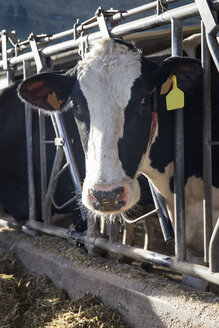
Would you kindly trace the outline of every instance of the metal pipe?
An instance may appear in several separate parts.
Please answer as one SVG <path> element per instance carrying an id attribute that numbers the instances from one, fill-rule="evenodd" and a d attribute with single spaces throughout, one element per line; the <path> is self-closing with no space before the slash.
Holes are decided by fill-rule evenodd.
<path id="1" fill-rule="evenodd" d="M 34 230 L 40 231 L 45 233 L 51 235 L 57 236 L 61 238 L 65 238 L 65 240 L 68 236 L 68 229 L 52 225 L 48 224 L 49 225 L 44 225 L 44 223 L 37 221 L 27 221 L 26 226 Z"/>
<path id="2" fill-rule="evenodd" d="M 184 183 L 184 145 L 183 108 L 175 110 L 175 124 L 174 159 L 174 206 L 175 228 L 175 254 L 178 261 L 184 260 L 186 256 L 185 237 L 185 206 Z M 182 21 L 174 19 L 172 19 L 172 56 L 177 56 L 182 55 Z"/>
<path id="3" fill-rule="evenodd" d="M 194 264 L 183 261 L 178 261 L 173 257 L 145 250 L 140 248 L 122 245 L 121 243 L 112 243 L 105 239 L 101 238 L 92 239 L 88 240 L 85 236 L 81 236 L 80 240 L 85 243 L 93 243 L 95 247 L 99 247 L 100 248 L 111 252 L 117 254 L 137 260 L 143 262 L 147 262 L 161 266 L 180 273 L 193 276 L 202 279 L 206 280 L 212 283 L 219 284 L 219 273 L 211 273 L 208 268 L 197 264 Z"/>
<path id="4" fill-rule="evenodd" d="M 207 44 L 206 37 L 206 31 L 204 25 L 202 21 L 201 29 L 202 27 L 201 50 L 201 59 L 204 70 L 202 83 L 203 107 L 203 190 L 204 194 L 203 205 L 203 214 L 204 236 L 204 260 L 207 264 L 209 261 L 209 244 L 212 232 L 212 151 L 210 143 L 212 138 L 211 125 L 211 67 L 210 56 Z"/>
<path id="5" fill-rule="evenodd" d="M 211 272 L 219 272 L 219 219 L 218 219 L 214 229 L 210 240 L 209 251 L 209 268 Z"/>
<path id="6" fill-rule="evenodd" d="M 169 24 L 170 23 L 172 18 L 177 19 L 185 19 L 193 17 L 199 15 L 199 12 L 195 3 L 191 3 L 193 4 L 186 5 L 179 8 L 173 9 L 165 12 L 159 15 L 155 15 L 134 21 L 130 23 L 122 24 L 113 28 L 111 31 L 111 34 L 117 36 L 122 36 L 137 32 L 143 31 L 149 29 L 156 27 L 158 27 Z"/>
<path id="7" fill-rule="evenodd" d="M 27 160 L 27 165 L 28 187 L 28 198 L 29 220 L 31 221 L 35 221 L 36 219 L 36 205 L 35 188 L 34 177 L 33 156 L 33 147 L 32 126 L 32 109 L 31 109 L 29 104 L 25 103 L 25 116 L 26 138 Z M 27 62 L 23 62 L 23 76 L 25 80 L 28 76 L 28 74 L 29 66 Z"/>
<path id="8" fill-rule="evenodd" d="M 40 161 L 41 181 L 41 200 L 42 216 L 43 222 L 45 219 L 45 225 L 47 222 L 45 208 L 45 198 L 47 187 L 47 166 L 46 151 L 46 147 L 45 143 L 46 137 L 45 116 L 44 113 L 43 115 L 40 109 L 38 110 L 39 120 L 39 130 L 40 150 Z"/>
<path id="9" fill-rule="evenodd" d="M 55 113 L 55 117 L 57 125 L 60 135 L 64 142 L 64 150 L 67 161 L 69 164 L 69 168 L 73 178 L 73 182 L 75 187 L 76 192 L 79 194 L 81 194 L 81 187 L 80 176 L 77 168 L 75 159 L 71 147 L 67 133 L 67 129 L 66 128 L 64 119 L 61 113 Z"/>
<path id="10" fill-rule="evenodd" d="M 137 218 L 132 220 L 128 219 L 127 215 L 123 213 L 121 215 L 122 219 L 127 223 L 129 224 L 133 224 L 146 219 L 152 216 L 157 215 L 158 211 L 159 210 L 155 209 Z"/>
<path id="11" fill-rule="evenodd" d="M 89 238 L 83 235 L 78 233 L 77 238 L 73 238 L 82 243 L 105 250 L 116 254 L 122 256 L 130 258 L 142 262 L 146 262 L 162 266 L 176 272 L 184 274 L 193 276 L 210 282 L 215 284 L 219 284 L 219 273 L 211 273 L 208 268 L 197 264 L 194 264 L 183 261 L 178 261 L 173 257 L 156 253 L 139 248 L 123 245 L 120 243 L 113 243 L 105 239 L 101 238 Z M 69 238 L 69 233 L 68 229 L 63 228 L 51 225 L 44 226 L 42 222 L 32 221 L 33 222 L 28 221 L 26 225 L 30 228 L 39 231 L 52 235 L 67 239 Z"/>
<path id="12" fill-rule="evenodd" d="M 157 4 L 155 0 L 153 2 L 131 9 L 128 10 L 120 13 L 117 13 L 113 15 L 106 20 L 108 21 L 106 22 L 119 21 L 128 17 L 142 13 L 150 10 L 155 9 Z M 50 42 L 55 41 L 61 38 L 64 38 L 69 36 L 72 37 L 74 33 L 74 29 L 70 29 L 63 32 L 58 33 L 51 36 L 46 36 L 42 38 L 43 39 L 38 42 L 41 46 Z M 84 25 L 82 22 L 82 27 L 80 23 L 79 22 L 79 26 L 76 29 L 78 33 L 89 30 L 93 28 L 98 27 L 98 22 L 94 22 Z M 18 48 L 22 51 L 27 49 L 30 47 L 28 39 L 18 44 Z M 177 1 L 179 0 L 164 0 L 163 3 L 165 4 L 172 3 Z M 8 54 L 13 53 L 14 53 L 14 48 L 12 48 L 8 50 Z"/>
<path id="13" fill-rule="evenodd" d="M 209 49 L 210 52 L 213 60 L 214 60 L 215 65 L 219 73 L 219 37 L 215 38 L 216 37 L 207 34 L 207 42 Z"/>
<path id="14" fill-rule="evenodd" d="M 80 242 L 95 247 L 114 253 L 118 255 L 126 257 L 131 258 L 137 261 L 150 263 L 165 267 L 175 272 L 193 276 L 210 282 L 215 284 L 219 284 L 219 273 L 211 273 L 208 268 L 197 264 L 194 264 L 183 261 L 178 261 L 173 257 L 156 253 L 139 248 L 130 246 L 123 245 L 120 243 L 113 243 L 105 239 L 101 238 L 89 238 L 83 235 L 78 233 L 76 238 L 72 238 L 68 240 L 76 239 Z M 34 221 L 32 222 L 28 221 L 27 226 L 32 229 L 63 238 L 69 238 L 69 232 L 67 229 L 51 225 L 44 226 L 43 223 Z"/>
<path id="15" fill-rule="evenodd" d="M 208 143 L 211 145 L 214 146 L 216 145 L 219 145 L 219 141 L 212 141 Z"/>
<path id="16" fill-rule="evenodd" d="M 160 225 L 161 229 L 165 242 L 169 241 L 174 239 L 174 234 L 171 222 L 167 211 L 165 202 L 161 195 L 157 192 L 152 183 L 149 180 L 149 184 L 151 192 L 156 209 Z"/>
<path id="17" fill-rule="evenodd" d="M 69 164 L 69 167 L 72 178 L 76 193 L 77 197 L 81 195 L 81 185 L 80 176 L 77 167 L 76 161 L 69 141 L 70 140 L 68 136 L 67 129 L 66 130 L 64 119 L 61 113 L 56 112 L 54 115 L 59 133 L 64 142 L 63 146 L 66 159 Z M 80 209 L 83 220 L 86 220 L 86 215 L 81 205 Z"/>
<path id="18" fill-rule="evenodd" d="M 173 9 L 165 12 L 159 15 L 155 15 L 134 21 L 130 23 L 122 24 L 111 29 L 111 34 L 115 36 L 120 37 L 133 33 L 169 24 L 172 18 L 179 19 L 184 19 L 193 17 L 199 15 L 199 12 L 195 3 L 191 3 L 193 4 L 186 5 L 179 8 Z M 77 39 L 63 42 L 62 43 L 46 47 L 40 51 L 41 55 L 46 57 L 69 50 L 78 48 L 82 40 Z M 30 52 L 8 59 L 9 64 L 14 65 L 21 63 L 24 60 L 31 60 L 34 58 L 33 53 Z M 101 32 L 97 32 L 89 35 L 88 38 L 89 42 L 102 38 Z M 4 67 L 3 66 L 3 61 L 0 61 L 0 68 Z"/>
<path id="19" fill-rule="evenodd" d="M 51 219 L 51 213 L 52 203 L 50 195 L 55 192 L 57 183 L 57 181 L 56 179 L 54 183 L 54 178 L 60 169 L 63 159 L 63 151 L 62 147 L 57 147 L 55 156 L 49 182 L 48 185 L 47 191 L 45 195 L 44 202 L 44 224 L 49 224 Z"/>

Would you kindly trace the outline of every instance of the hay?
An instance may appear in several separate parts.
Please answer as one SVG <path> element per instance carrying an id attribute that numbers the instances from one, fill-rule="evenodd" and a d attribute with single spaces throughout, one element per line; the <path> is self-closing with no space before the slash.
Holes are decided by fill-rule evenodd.
<path id="1" fill-rule="evenodd" d="M 56 289 L 50 280 L 44 275 L 36 275 L 26 271 L 12 253 L 0 248 L 0 328 L 52 328 L 61 327 L 63 328 L 67 327 L 84 328 L 123 328 L 127 327 L 122 320 L 117 311 L 104 305 L 97 297 L 90 295 L 85 295 L 82 297 L 69 300 L 65 291 Z"/>

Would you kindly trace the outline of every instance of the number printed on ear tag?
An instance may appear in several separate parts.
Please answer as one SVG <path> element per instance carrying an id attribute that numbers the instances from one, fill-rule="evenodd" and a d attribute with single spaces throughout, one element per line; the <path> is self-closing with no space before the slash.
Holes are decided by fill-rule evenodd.
<path id="1" fill-rule="evenodd" d="M 172 90 L 170 91 L 166 97 L 166 102 L 167 110 L 173 110 L 181 108 L 185 107 L 184 106 L 184 92 L 178 88 L 177 87 L 177 79 L 175 75 L 173 75 L 172 78 L 173 82 L 172 86 Z"/>

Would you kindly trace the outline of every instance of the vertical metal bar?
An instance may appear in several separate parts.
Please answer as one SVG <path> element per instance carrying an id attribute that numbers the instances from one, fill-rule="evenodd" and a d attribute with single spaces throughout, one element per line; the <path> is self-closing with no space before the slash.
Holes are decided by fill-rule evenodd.
<path id="1" fill-rule="evenodd" d="M 174 238 L 174 234 L 171 221 L 170 220 L 166 206 L 165 202 L 161 195 L 157 192 L 152 183 L 149 180 L 149 185 L 151 192 L 154 204 L 157 211 L 157 213 L 161 229 L 165 242 L 168 241 L 173 240 Z"/>
<path id="2" fill-rule="evenodd" d="M 45 198 L 47 187 L 47 170 L 46 149 L 46 143 L 45 145 L 46 136 L 45 115 L 44 116 L 39 108 L 38 112 L 39 120 L 39 129 L 40 151 L 40 160 L 41 182 L 41 203 L 42 215 L 42 219 L 46 225 L 46 217 Z M 35 62 L 37 69 L 37 73 L 39 73 L 42 69 L 46 69 L 46 64 L 45 66 L 43 62 L 38 49 L 37 46 L 35 37 L 32 33 L 29 38 L 29 41 L 32 52 L 34 56 Z"/>
<path id="3" fill-rule="evenodd" d="M 207 43 L 206 36 L 206 30 L 203 21 L 201 25 L 202 29 L 202 48 L 201 55 L 202 65 L 204 69 L 203 80 L 203 119 L 203 186 L 204 190 L 203 209 L 204 238 L 204 260 L 207 264 L 209 261 L 209 244 L 212 232 L 212 168 L 212 151 L 210 143 L 212 138 L 211 127 L 211 69 L 210 56 Z"/>
<path id="4" fill-rule="evenodd" d="M 175 112 L 175 134 L 174 157 L 174 212 L 175 218 L 175 253 L 177 261 L 185 259 L 186 255 L 185 238 L 185 206 L 184 183 L 184 138 L 183 123 L 184 119 L 183 114 L 183 109 L 177 109 Z M 182 55 L 182 22 L 179 20 L 172 19 L 171 23 L 172 33 L 172 56 L 177 56 Z"/>
<path id="5" fill-rule="evenodd" d="M 45 195 L 44 204 L 44 224 L 50 224 L 51 222 L 51 214 L 52 204 L 50 195 L 55 191 L 58 180 L 57 179 L 54 183 L 54 178 L 58 173 L 61 167 L 63 159 L 63 151 L 62 147 L 58 146 L 57 147 L 55 156 L 51 173 L 50 178 L 48 185 L 47 191 Z"/>
<path id="6" fill-rule="evenodd" d="M 35 221 L 36 219 L 36 208 L 35 189 L 34 178 L 33 157 L 33 148 L 32 127 L 32 110 L 29 105 L 25 102 L 25 117 L 26 133 L 26 137 L 27 159 L 27 164 L 28 186 L 28 199 L 29 217 L 29 221 Z M 25 79 L 28 77 L 29 63 L 28 64 L 25 60 L 23 63 L 23 78 Z"/>
<path id="7" fill-rule="evenodd" d="M 3 66 L 3 70 L 8 70 L 8 66 L 7 51 L 7 34 L 6 30 L 3 30 L 2 33 L 1 41 L 2 51 Z"/>
<path id="8" fill-rule="evenodd" d="M 215 226 L 210 240 L 209 249 L 209 268 L 211 272 L 219 272 L 219 217 Z"/>
<path id="9" fill-rule="evenodd" d="M 61 113 L 56 112 L 55 114 L 55 118 L 59 133 L 64 142 L 64 146 L 63 146 L 66 159 L 69 164 L 69 167 L 72 178 L 76 193 L 78 196 L 81 195 L 81 185 L 80 176 L 78 171 L 77 166 L 72 149 L 70 144 L 69 139 L 65 125 L 64 119 Z M 86 220 L 86 215 L 82 207 L 80 209 L 83 220 Z"/>
<path id="10" fill-rule="evenodd" d="M 9 86 L 12 82 L 13 84 L 13 72 L 10 70 L 8 70 L 7 73 L 7 78 L 8 84 Z"/>
<path id="11" fill-rule="evenodd" d="M 45 142 L 46 138 L 45 117 L 46 116 L 42 114 L 41 110 L 38 110 L 39 120 L 39 128 L 40 148 L 40 160 L 41 180 L 41 200 L 42 216 L 42 220 L 44 221 L 46 216 L 45 207 L 45 198 L 47 187 L 47 169 L 46 150 L 46 146 Z"/>

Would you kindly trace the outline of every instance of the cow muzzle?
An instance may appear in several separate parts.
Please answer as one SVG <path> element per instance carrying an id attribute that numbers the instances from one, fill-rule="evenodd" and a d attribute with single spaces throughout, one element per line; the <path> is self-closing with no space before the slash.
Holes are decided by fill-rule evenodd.
<path id="1" fill-rule="evenodd" d="M 89 188 L 88 194 L 89 192 L 89 201 L 92 205 L 94 209 L 95 210 L 103 212 L 111 212 L 118 211 L 123 207 L 126 205 L 126 192 L 124 187 L 120 186 L 115 188 L 111 190 L 90 189 Z"/>

